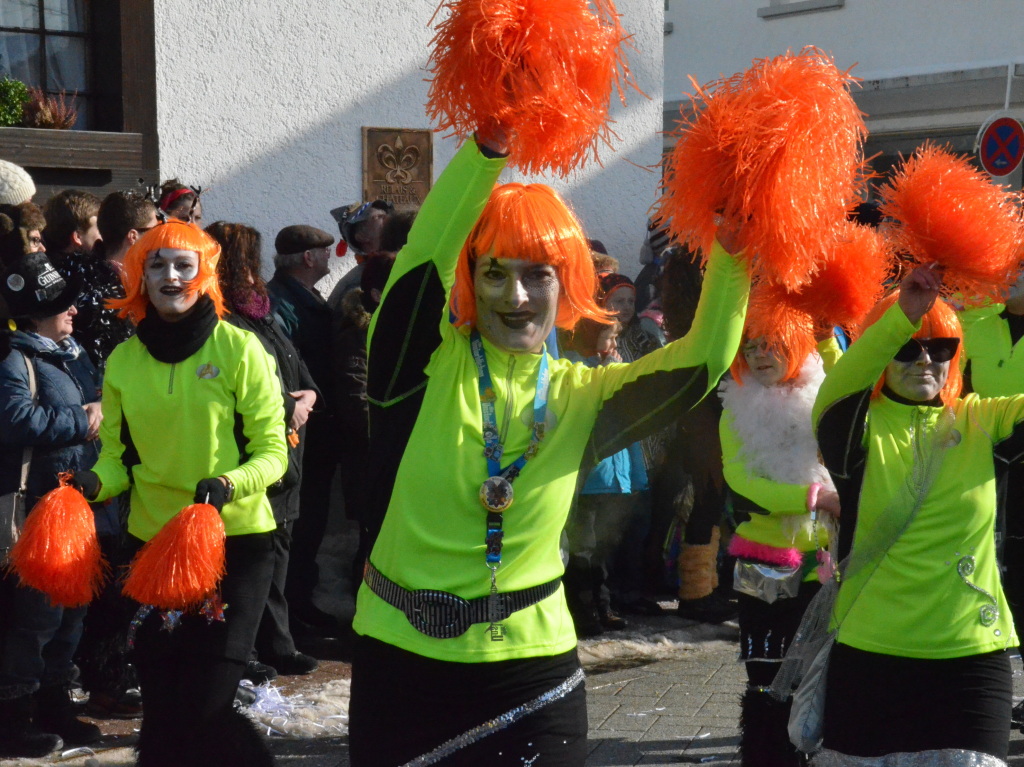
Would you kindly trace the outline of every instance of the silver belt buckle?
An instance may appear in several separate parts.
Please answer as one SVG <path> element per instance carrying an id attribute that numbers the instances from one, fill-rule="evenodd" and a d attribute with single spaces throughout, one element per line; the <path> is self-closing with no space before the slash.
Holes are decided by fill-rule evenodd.
<path id="1" fill-rule="evenodd" d="M 468 601 L 454 594 L 433 590 L 417 590 L 409 593 L 404 612 L 411 625 L 423 634 L 436 638 L 453 638 L 466 632 L 470 626 L 470 610 Z"/>

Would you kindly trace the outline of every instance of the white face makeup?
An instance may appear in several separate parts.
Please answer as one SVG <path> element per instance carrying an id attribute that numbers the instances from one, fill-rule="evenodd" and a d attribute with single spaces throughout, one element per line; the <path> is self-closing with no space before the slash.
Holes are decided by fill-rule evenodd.
<path id="1" fill-rule="evenodd" d="M 908 401 L 924 403 L 934 400 L 940 393 L 948 378 L 950 361 L 936 362 L 932 360 L 926 349 L 922 348 L 921 352 L 917 359 L 911 362 L 901 362 L 895 359 L 889 362 L 885 370 L 885 384 L 894 394 Z"/>
<path id="2" fill-rule="evenodd" d="M 190 283 L 198 276 L 199 259 L 198 252 L 165 248 L 149 252 L 147 256 L 144 271 L 144 286 L 150 302 L 160 317 L 166 321 L 173 322 L 183 318 L 190 312 L 197 302 L 199 295 L 197 291 L 189 290 Z"/>
<path id="3" fill-rule="evenodd" d="M 745 341 L 741 349 L 745 360 L 755 381 L 766 387 L 770 387 L 779 383 L 786 374 L 788 366 L 786 360 L 773 351 L 769 350 L 763 336 Z"/>
<path id="4" fill-rule="evenodd" d="M 473 274 L 477 316 L 477 328 L 483 338 L 505 351 L 539 353 L 555 323 L 561 289 L 557 271 L 553 265 L 517 259 L 497 259 L 485 254 L 476 261 Z"/>
<path id="5" fill-rule="evenodd" d="M 627 286 L 614 289 L 604 302 L 604 308 L 615 314 L 617 320 L 624 325 L 627 325 L 633 318 L 635 314 L 635 290 Z"/>

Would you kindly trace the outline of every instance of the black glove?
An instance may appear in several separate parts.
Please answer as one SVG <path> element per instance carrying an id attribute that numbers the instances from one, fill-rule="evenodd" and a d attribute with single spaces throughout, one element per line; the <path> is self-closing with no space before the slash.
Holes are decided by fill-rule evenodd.
<path id="1" fill-rule="evenodd" d="M 82 470 L 74 472 L 70 480 L 69 484 L 81 493 L 86 499 L 90 501 L 94 500 L 100 490 L 101 484 L 100 480 L 97 474 L 90 470 Z"/>
<path id="2" fill-rule="evenodd" d="M 218 512 L 222 511 L 223 507 L 230 499 L 230 492 L 228 486 L 219 478 L 209 478 L 198 481 L 194 501 L 196 503 L 207 503 L 215 507 Z"/>

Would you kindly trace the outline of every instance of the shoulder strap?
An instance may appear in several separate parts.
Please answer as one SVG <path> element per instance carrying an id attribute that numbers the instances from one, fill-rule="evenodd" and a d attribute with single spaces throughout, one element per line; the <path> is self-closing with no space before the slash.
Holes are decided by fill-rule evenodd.
<path id="1" fill-rule="evenodd" d="M 23 451 L 20 479 L 19 491 L 23 494 L 27 491 L 27 482 L 32 456 L 32 446 L 26 446 Z M 30 358 L 22 352 L 19 352 L 22 356 L 25 362 L 28 375 L 29 388 L 34 405 L 38 402 L 38 395 L 35 366 Z"/>

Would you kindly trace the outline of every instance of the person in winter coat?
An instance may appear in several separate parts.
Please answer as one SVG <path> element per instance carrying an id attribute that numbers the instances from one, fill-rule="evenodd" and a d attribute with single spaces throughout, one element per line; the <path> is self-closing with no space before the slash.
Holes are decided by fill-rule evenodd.
<path id="1" fill-rule="evenodd" d="M 352 767 L 380 767 L 446 758 L 451 764 L 522 764 L 542 754 L 545 765 L 581 767 L 586 757 L 586 702 L 573 625 L 565 601 L 559 545 L 581 470 L 639 440 L 654 422 L 692 406 L 712 388 L 735 354 L 741 334 L 749 281 L 745 265 L 718 246 L 711 255 L 704 299 L 692 334 L 633 363 L 592 368 L 552 359 L 544 347 L 555 324 L 568 329 L 584 316 L 610 321 L 594 301 L 595 274 L 583 229 L 552 188 L 539 184 L 496 184 L 508 147 L 498 126 L 490 134 L 465 143 L 429 193 L 394 268 L 370 327 L 367 394 L 370 410 L 369 513 L 375 538 L 357 600 L 350 721 Z"/>
<path id="2" fill-rule="evenodd" d="M 5 355 L 0 364 L 0 496 L 17 490 L 21 484 L 23 461 L 29 461 L 25 507 L 30 510 L 42 495 L 58 487 L 58 474 L 90 468 L 98 457 L 97 435 L 102 417 L 99 400 L 99 375 L 72 333 L 80 284 L 63 280 L 41 250 L 22 255 L 0 278 L 0 294 L 6 302 L 15 330 L 6 332 Z M 99 728 L 76 718 L 68 689 L 75 676 L 73 657 L 81 635 L 86 607 L 68 608 L 53 605 L 44 593 L 17 583 L 17 575 L 5 575 L 0 642 L 0 756 L 41 757 L 66 745 L 89 745 L 100 737 Z M 38 230 L 25 240 L 38 239 Z"/>
<path id="3" fill-rule="evenodd" d="M 234 696 L 252 649 L 275 569 L 274 533 L 277 524 L 265 491 L 287 472 L 287 448 L 281 386 L 272 361 L 257 336 L 219 320 L 225 309 L 216 274 L 220 245 L 194 225 L 171 219 L 143 235 L 127 253 L 124 266 L 125 298 L 111 304 L 137 322 L 137 334 L 117 347 L 108 359 L 103 388 L 103 450 L 93 471 L 76 472 L 73 482 L 87 498 L 103 500 L 131 489 L 128 535 L 136 551 L 186 506 L 206 501 L 220 511 L 226 534 L 226 570 L 217 593 L 211 594 L 200 611 L 168 612 L 141 605 L 134 619 L 134 659 L 142 689 L 144 713 L 137 750 L 139 767 L 174 765 L 268 765 L 274 762 L 250 720 L 233 709 Z"/>
<path id="4" fill-rule="evenodd" d="M 247 664 L 246 678 L 258 685 L 271 680 L 278 674 L 299 675 L 311 673 L 319 666 L 316 659 L 297 650 L 289 628 L 287 600 L 284 591 L 289 559 L 292 527 L 299 514 L 299 495 L 306 423 L 318 397 L 318 390 L 300 356 L 270 311 L 270 300 L 260 270 L 262 239 L 258 231 L 243 224 L 218 221 L 205 229 L 222 247 L 218 269 L 220 285 L 229 313 L 226 319 L 231 324 L 255 334 L 275 361 L 281 388 L 286 426 L 289 435 L 288 472 L 267 490 L 277 527 L 274 532 L 275 564 L 271 589 L 256 638 L 255 658 Z"/>

